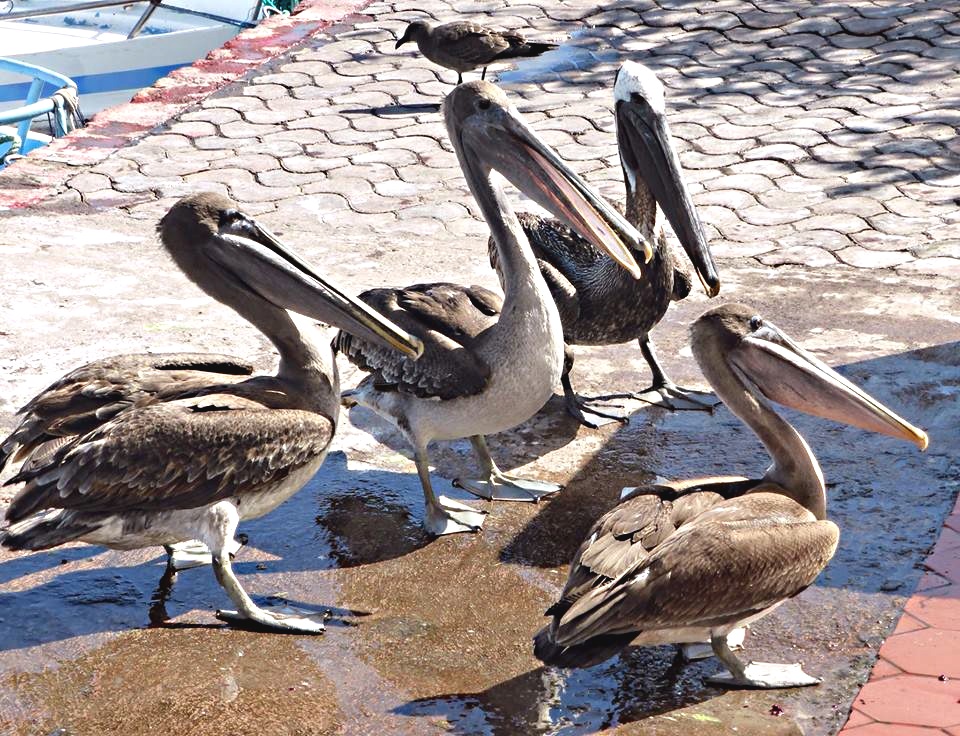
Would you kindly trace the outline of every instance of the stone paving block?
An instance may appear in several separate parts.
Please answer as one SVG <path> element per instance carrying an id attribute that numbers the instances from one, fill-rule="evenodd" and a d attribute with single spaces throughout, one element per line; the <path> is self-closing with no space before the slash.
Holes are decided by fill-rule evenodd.
<path id="1" fill-rule="evenodd" d="M 261 142 L 254 138 L 234 138 L 236 139 L 225 138 L 218 135 L 205 136 L 207 137 L 197 138 L 194 142 L 195 148 L 206 151 L 217 151 L 228 150 L 233 151 L 253 148 L 257 147 Z"/>
<path id="2" fill-rule="evenodd" d="M 777 244 L 781 247 L 788 250 L 797 247 L 816 247 L 827 251 L 834 252 L 851 246 L 852 240 L 851 236 L 830 230 L 817 230 L 799 229 L 778 239 Z"/>
<path id="3" fill-rule="evenodd" d="M 818 247 L 797 245 L 773 250 L 756 257 L 763 264 L 769 266 L 796 265 L 818 268 L 833 265 L 837 262 L 829 251 Z"/>
<path id="4" fill-rule="evenodd" d="M 861 268 L 890 268 L 901 265 L 915 259 L 910 253 L 901 251 L 881 251 L 871 250 L 857 245 L 853 245 L 849 247 L 833 251 L 839 260 L 849 265 Z"/>
<path id="5" fill-rule="evenodd" d="M 810 215 L 810 210 L 805 208 L 783 209 L 774 209 L 763 206 L 755 206 L 738 210 L 738 216 L 745 222 L 755 225 L 777 225 L 795 222 L 802 220 Z"/>
<path id="6" fill-rule="evenodd" d="M 742 175 L 725 176 L 714 179 L 705 183 L 706 190 L 725 189 L 741 189 L 746 192 L 754 194 L 763 192 L 775 186 L 769 179 L 764 176 L 756 174 L 740 174 Z"/>
<path id="7" fill-rule="evenodd" d="M 960 715 L 960 682 L 954 681 L 941 682 L 934 678 L 913 678 L 909 674 L 885 679 L 865 685 L 858 699 L 858 708 L 870 717 L 884 722 L 901 724 L 910 723 L 935 727 L 943 727 L 956 724 Z"/>
<path id="8" fill-rule="evenodd" d="M 774 180 L 791 174 L 791 170 L 784 164 L 779 161 L 766 158 L 762 158 L 757 160 L 750 160 L 730 165 L 726 167 L 727 171 L 733 175 L 748 174 L 756 174 L 761 175 L 769 179 Z"/>

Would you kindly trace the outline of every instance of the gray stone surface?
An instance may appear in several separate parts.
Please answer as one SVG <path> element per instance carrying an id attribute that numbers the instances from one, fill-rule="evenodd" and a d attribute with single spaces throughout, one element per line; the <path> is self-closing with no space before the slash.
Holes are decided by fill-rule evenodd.
<path id="1" fill-rule="evenodd" d="M 748 300 L 831 363 L 869 363 L 858 379 L 871 376 L 896 406 L 917 412 L 948 444 L 917 460 L 876 441 L 877 452 L 859 456 L 871 477 L 892 487 L 909 477 L 911 490 L 930 480 L 922 506 L 956 478 L 956 463 L 946 456 L 955 435 L 955 399 L 940 385 L 934 371 L 956 366 L 956 282 L 960 276 L 960 12 L 955 0 L 929 0 L 921 3 L 714 0 L 538 0 L 520 6 L 504 0 L 376 2 L 311 42 L 293 49 L 97 164 L 69 167 L 66 190 L 22 211 L 1 212 L 5 292 L 0 294 L 0 427 L 10 427 L 14 410 L 57 376 L 95 356 L 192 348 L 255 357 L 263 368 L 271 364 L 269 345 L 178 275 L 156 248 L 155 221 L 184 193 L 214 188 L 229 195 L 352 290 L 433 279 L 496 285 L 486 257 L 487 231 L 466 188 L 436 108 L 456 77 L 406 49 L 393 49 L 398 34 L 412 17 L 467 18 L 565 42 L 558 51 L 494 74 L 534 126 L 574 167 L 612 198 L 622 198 L 611 110 L 617 65 L 632 58 L 657 71 L 668 90 L 668 118 L 723 277 L 722 298 Z M 752 473 L 759 467 L 756 443 L 728 417 L 719 425 L 634 408 L 634 422 L 594 433 L 566 425 L 559 406 L 497 438 L 495 453 L 506 468 L 546 473 L 573 486 L 578 505 L 498 506 L 480 539 L 441 540 L 429 545 L 418 537 L 416 486 L 406 487 L 389 512 L 363 514 L 352 538 L 359 545 L 390 533 L 396 558 L 333 568 L 316 560 L 312 496 L 285 521 L 311 562 L 282 578 L 242 570 L 259 592 L 282 591 L 372 611 L 359 637 L 351 627 L 331 628 L 317 655 L 333 663 L 330 684 L 315 696 L 336 700 L 348 723 L 361 730 L 371 712 L 381 733 L 481 733 L 472 730 L 471 713 L 484 710 L 495 733 L 536 733 L 536 715 L 516 704 L 513 690 L 540 692 L 541 678 L 527 652 L 529 635 L 564 575 L 561 555 L 532 572 L 514 559 L 500 559 L 512 538 L 545 513 L 563 536 L 585 517 L 584 504 L 595 517 L 616 495 L 596 495 L 655 472 L 698 471 L 701 451 L 710 452 L 711 468 Z M 814 671 L 828 675 L 829 685 L 777 696 L 789 718 L 766 717 L 773 701 L 768 694 L 704 694 L 687 673 L 659 711 L 630 680 L 596 689 L 608 724 L 623 718 L 620 733 L 704 734 L 735 723 L 739 734 L 829 734 L 843 721 L 848 703 L 873 662 L 865 631 L 878 638 L 888 631 L 900 604 L 874 587 L 854 590 L 839 573 L 835 587 L 816 587 L 752 632 L 763 655 L 814 658 Z M 343 417 L 337 446 L 391 473 L 371 483 L 375 496 L 411 479 L 412 467 L 392 431 L 365 417 Z M 587 393 L 636 388 L 648 378 L 635 345 L 578 350 L 575 385 Z M 126 633 L 119 651 L 138 665 L 127 631 L 144 623 L 140 600 L 119 612 L 108 628 L 72 617 L 79 635 L 69 647 L 50 632 L 41 656 L 70 658 Z M 687 346 L 686 325 L 707 305 L 697 292 L 673 309 L 654 334 L 672 376 L 685 384 L 699 381 Z M 222 604 L 208 573 L 188 578 L 189 593 L 176 601 L 187 624 L 211 624 L 205 608 Z M 831 477 L 845 474 L 847 493 L 860 493 L 847 452 L 854 445 L 816 438 Z M 70 557 L 91 575 L 105 563 L 123 567 L 123 575 L 140 575 L 144 595 L 152 588 L 148 553 L 91 563 Z M 386 615 L 377 603 L 385 585 L 409 576 L 419 594 Z M 467 612 L 431 618 L 432 661 L 404 629 L 433 616 L 433 597 L 444 597 L 440 610 Z M 265 656 L 296 659 L 276 638 L 226 640 L 223 661 L 239 662 L 249 641 L 271 642 Z M 470 596 L 475 581 L 490 599 L 509 586 L 524 600 L 513 614 Z M 463 442 L 435 452 L 439 475 L 453 475 L 469 454 Z M 64 666 L 62 678 L 79 671 L 76 700 L 81 705 L 102 662 Z M 919 563 L 939 522 L 910 533 L 906 566 Z M 397 713 L 411 698 L 455 691 L 435 711 Z M 0 671 L 21 673 L 40 654 L 0 650 Z M 704 426 L 713 437 L 738 438 L 743 467 L 730 463 L 723 441 L 703 443 Z M 360 681 L 378 666 L 392 683 L 387 697 Z M 55 686 L 17 674 L 37 699 L 59 691 Z M 172 652 L 189 634 L 178 629 L 159 634 Z M 70 711 L 70 700 L 48 703 L 51 714 Z M 903 383 L 909 370 L 926 376 L 918 387 Z M 262 558 L 271 565 L 278 558 L 297 559 L 289 549 Z M 0 600 L 14 601 L 19 592 L 0 588 Z M 44 733 L 58 732 L 60 721 L 43 721 Z M 358 377 L 344 364 L 343 384 Z M 848 497 L 854 525 L 860 508 Z M 484 617 L 480 642 L 473 621 Z M 648 671 L 637 658 L 630 672 Z"/>

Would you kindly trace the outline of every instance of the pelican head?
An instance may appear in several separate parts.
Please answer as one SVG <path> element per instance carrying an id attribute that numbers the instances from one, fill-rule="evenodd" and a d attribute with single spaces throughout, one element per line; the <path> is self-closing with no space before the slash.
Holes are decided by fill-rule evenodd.
<path id="1" fill-rule="evenodd" d="M 407 27 L 402 36 L 395 42 L 395 49 L 410 41 L 418 42 L 422 39 L 426 38 L 429 34 L 431 27 L 428 22 L 421 20 L 417 20 L 411 22 Z"/>
<path id="2" fill-rule="evenodd" d="M 158 229 L 163 244 L 181 269 L 208 294 L 243 313 L 258 310 L 267 305 L 294 312 L 340 328 L 363 339 L 398 350 L 414 358 L 418 358 L 424 348 L 421 342 L 322 276 L 254 219 L 243 213 L 227 198 L 217 193 L 202 193 L 185 197 L 176 203 L 161 220 Z"/>
<path id="3" fill-rule="evenodd" d="M 742 304 L 726 304 L 704 312 L 691 327 L 694 356 L 710 379 L 711 364 L 721 361 L 727 364 L 747 392 L 759 403 L 768 400 L 812 415 L 913 442 L 923 451 L 928 446 L 928 437 L 924 431 L 912 425 L 794 342 L 772 323 L 758 316 L 754 310 Z"/>
<path id="4" fill-rule="evenodd" d="M 707 295 L 713 298 L 720 290 L 720 280 L 708 246 L 705 233 L 683 178 L 680 162 L 673 144 L 666 118 L 663 85 L 650 69 L 636 62 L 626 61 L 618 71 L 615 84 L 615 110 L 619 150 L 628 185 L 635 190 L 639 179 L 643 181 L 666 216 L 695 269 Z"/>
<path id="5" fill-rule="evenodd" d="M 489 82 L 476 81 L 459 85 L 445 99 L 443 107 L 447 129 L 470 187 L 481 206 L 489 206 L 494 198 L 502 211 L 507 207 L 489 185 L 490 172 L 495 169 L 520 190 L 593 244 L 607 253 L 638 279 L 641 272 L 631 253 L 631 248 L 643 251 L 646 262 L 652 258 L 652 247 L 620 214 L 586 184 L 523 120 L 503 91 Z"/>

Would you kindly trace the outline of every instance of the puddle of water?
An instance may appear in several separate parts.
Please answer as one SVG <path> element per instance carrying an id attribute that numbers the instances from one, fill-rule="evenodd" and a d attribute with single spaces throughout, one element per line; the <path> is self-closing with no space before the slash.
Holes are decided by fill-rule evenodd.
<path id="1" fill-rule="evenodd" d="M 531 656 L 530 638 L 566 575 L 567 562 L 592 520 L 615 502 L 621 487 L 647 481 L 657 473 L 677 477 L 714 472 L 757 474 L 765 461 L 756 439 L 725 411 L 709 419 L 694 413 L 639 412 L 630 425 L 593 433 L 568 432 L 559 399 L 546 414 L 499 438 L 494 452 L 507 468 L 543 453 L 569 484 L 556 499 L 540 504 L 479 504 L 491 511 L 484 534 L 431 540 L 422 532 L 423 492 L 408 460 L 369 443 L 361 444 L 364 463 L 335 452 L 306 488 L 272 513 L 240 527 L 249 537 L 235 564 L 242 581 L 259 600 L 271 595 L 312 610 L 333 609 L 328 634 L 319 638 L 284 637 L 225 630 L 211 612 L 229 602 L 206 568 L 181 572 L 165 604 L 173 626 L 148 629 L 150 604 L 164 567 L 156 549 L 124 553 L 81 547 L 0 558 L 0 708 L 19 724 L 12 733 L 48 733 L 58 727 L 152 735 L 148 722 L 120 722 L 110 709 L 150 714 L 155 723 L 175 723 L 182 732 L 210 733 L 212 720 L 257 716 L 259 724 L 289 723 L 290 712 L 340 733 L 583 734 L 643 721 L 644 733 L 677 735 L 737 730 L 741 734 L 795 733 L 799 722 L 809 734 L 829 734 L 844 720 L 845 709 L 920 572 L 917 568 L 956 489 L 956 401 L 924 388 L 960 379 L 960 368 L 910 353 L 862 362 L 843 369 L 879 396 L 944 439 L 923 456 L 886 438 L 791 415 L 820 457 L 829 486 L 829 513 L 842 527 L 839 553 L 816 585 L 751 629 L 746 655 L 768 661 L 797 661 L 826 681 L 821 687 L 778 693 L 724 693 L 703 683 L 719 666 L 712 660 L 677 668 L 671 648 L 633 649 L 595 668 L 563 674 L 543 670 Z M 438 491 L 455 493 L 444 478 L 465 464 L 462 445 L 437 446 Z M 345 425 L 337 446 L 348 448 L 360 432 Z M 278 679 L 276 667 L 287 660 L 296 662 L 294 674 Z M 774 704 L 786 711 L 780 718 L 769 715 Z M 208 685 L 190 687 L 184 676 Z"/>

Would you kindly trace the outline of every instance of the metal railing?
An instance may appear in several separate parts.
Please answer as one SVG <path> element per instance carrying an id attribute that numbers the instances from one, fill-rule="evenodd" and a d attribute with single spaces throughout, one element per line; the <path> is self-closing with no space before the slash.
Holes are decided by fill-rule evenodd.
<path id="1" fill-rule="evenodd" d="M 30 130 L 32 121 L 38 117 L 46 115 L 51 117 L 51 131 L 54 137 L 62 137 L 83 122 L 76 105 L 77 95 L 77 86 L 70 78 L 51 70 L 12 59 L 0 57 L 0 71 L 23 75 L 32 79 L 24 104 L 13 109 L 0 111 L 0 126 L 18 125 L 15 132 L 0 136 L 0 166 L 4 165 L 9 157 L 19 154 L 25 154 L 49 141 L 49 136 L 34 134 Z M 53 91 L 47 97 L 42 97 L 46 85 L 50 85 Z"/>

